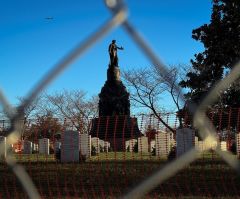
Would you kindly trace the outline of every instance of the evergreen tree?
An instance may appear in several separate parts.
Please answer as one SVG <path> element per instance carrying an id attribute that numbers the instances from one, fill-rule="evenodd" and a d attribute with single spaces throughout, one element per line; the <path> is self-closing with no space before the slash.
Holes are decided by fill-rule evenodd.
<path id="1" fill-rule="evenodd" d="M 240 0 L 212 0 L 212 12 L 211 19 L 209 24 L 205 24 L 198 28 L 192 31 L 192 38 L 203 43 L 205 49 L 202 53 L 195 54 L 195 59 L 191 61 L 192 67 L 192 71 L 186 74 L 187 79 L 179 83 L 183 88 L 188 88 L 191 90 L 186 95 L 187 100 L 191 100 L 199 104 L 213 86 L 217 82 L 224 78 L 229 71 L 240 59 Z M 214 107 L 240 107 L 240 91 L 239 82 L 235 82 L 229 86 L 228 90 L 222 93 Z"/>

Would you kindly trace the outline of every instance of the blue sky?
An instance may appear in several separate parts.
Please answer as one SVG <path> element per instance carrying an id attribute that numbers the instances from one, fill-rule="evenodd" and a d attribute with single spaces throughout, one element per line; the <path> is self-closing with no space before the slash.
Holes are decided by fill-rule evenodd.
<path id="1" fill-rule="evenodd" d="M 85 39 L 89 34 L 93 32 L 111 16 L 108 10 L 102 0 L 28 0 L 0 0 L 0 66 L 1 70 L 0 75 L 0 87 L 13 105 L 17 103 L 16 97 L 26 95 L 30 90 L 47 71 L 60 59 L 79 42 Z M 134 0 L 130 0 L 126 2 L 129 9 L 129 19 L 147 40 L 157 54 L 165 64 L 189 64 L 190 59 L 194 57 L 194 54 L 203 50 L 202 44 L 192 39 L 191 36 L 192 29 L 199 27 L 205 23 L 209 23 L 211 12 L 211 0 Z M 87 91 L 89 95 L 97 95 L 100 91 L 106 79 L 106 70 L 108 65 L 109 59 L 107 48 L 112 39 L 116 39 L 119 46 L 124 46 L 125 50 L 118 53 L 120 69 L 127 69 L 150 66 L 151 64 L 120 26 L 93 47 L 82 57 L 75 62 L 59 77 L 49 86 L 47 92 L 61 91 L 63 89 L 78 89 Z M 53 20 L 46 20 L 45 17 L 53 17 Z"/>

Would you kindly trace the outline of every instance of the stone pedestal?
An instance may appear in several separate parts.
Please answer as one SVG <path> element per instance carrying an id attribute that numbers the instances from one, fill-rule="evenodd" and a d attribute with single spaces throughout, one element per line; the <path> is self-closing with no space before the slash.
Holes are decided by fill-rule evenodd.
<path id="1" fill-rule="evenodd" d="M 125 141 L 135 138 L 139 137 L 141 134 L 138 127 L 136 118 L 132 118 L 128 116 L 101 116 L 103 117 L 96 118 L 92 120 L 92 128 L 90 134 L 92 137 L 96 137 L 102 140 L 106 141 L 110 143 L 110 148 L 115 151 L 125 151 L 126 146 L 125 145 Z"/>
<path id="2" fill-rule="evenodd" d="M 123 84 L 120 79 L 120 69 L 117 67 L 113 66 L 109 66 L 107 73 L 107 78 L 108 78 L 101 90 L 100 94 L 99 95 L 99 116 L 104 116 L 125 115 L 130 115 L 130 107 L 129 94 L 126 89 L 126 88 Z"/>

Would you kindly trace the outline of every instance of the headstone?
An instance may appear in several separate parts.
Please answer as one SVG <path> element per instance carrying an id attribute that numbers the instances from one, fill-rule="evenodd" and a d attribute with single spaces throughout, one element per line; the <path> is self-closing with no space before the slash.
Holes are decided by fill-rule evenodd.
<path id="1" fill-rule="evenodd" d="M 33 143 L 33 150 L 34 152 L 38 152 L 39 149 L 37 148 L 39 148 L 38 145 L 38 144 Z"/>
<path id="2" fill-rule="evenodd" d="M 7 146 L 6 137 L 2 136 L 0 136 L 0 149 L 1 153 L 0 154 L 0 158 L 4 158 L 5 159 L 7 155 Z"/>
<path id="3" fill-rule="evenodd" d="M 125 142 L 125 147 L 126 151 L 133 152 L 134 151 L 134 147 L 137 142 L 137 139 L 131 139 L 126 141 Z"/>
<path id="4" fill-rule="evenodd" d="M 204 141 L 198 141 L 195 146 L 199 148 L 197 149 L 201 152 L 205 150 L 205 145 Z"/>
<path id="5" fill-rule="evenodd" d="M 171 137 L 170 133 L 165 132 L 161 131 L 159 131 L 159 132 L 155 134 L 156 150 L 156 156 L 160 157 L 167 158 L 169 153 L 171 149 Z"/>
<path id="6" fill-rule="evenodd" d="M 104 140 L 99 139 L 100 152 L 104 152 Z"/>
<path id="7" fill-rule="evenodd" d="M 197 145 L 198 141 L 199 140 L 197 136 L 195 136 L 195 145 Z"/>
<path id="8" fill-rule="evenodd" d="M 150 143 L 150 152 L 153 152 L 154 148 L 156 149 L 156 141 L 155 140 L 151 140 Z"/>
<path id="9" fill-rule="evenodd" d="M 104 152 L 108 152 L 110 148 L 110 143 L 106 141 L 104 141 Z"/>
<path id="10" fill-rule="evenodd" d="M 61 142 L 57 141 L 54 143 L 54 151 L 59 151 L 61 148 Z"/>
<path id="11" fill-rule="evenodd" d="M 227 151 L 227 142 L 225 141 L 221 141 L 220 143 L 220 147 L 222 151 Z"/>
<path id="12" fill-rule="evenodd" d="M 177 157 L 181 156 L 183 154 L 191 149 L 195 146 L 195 131 L 191 129 L 187 128 L 183 128 L 181 129 L 177 129 L 176 134 L 176 153 Z"/>
<path id="13" fill-rule="evenodd" d="M 61 134 L 61 162 L 79 162 L 79 155 L 80 137 L 80 133 L 77 131 L 72 131 L 68 130 L 70 131 L 66 131 Z"/>
<path id="14" fill-rule="evenodd" d="M 87 134 L 80 134 L 80 151 L 81 155 L 85 157 L 86 158 L 90 158 L 91 156 L 91 136 Z"/>
<path id="15" fill-rule="evenodd" d="M 142 136 L 143 137 L 139 137 L 138 140 L 138 152 L 141 153 L 148 153 L 148 137 Z"/>
<path id="16" fill-rule="evenodd" d="M 172 132 L 166 132 L 170 134 L 170 139 L 171 147 L 176 146 L 176 141 L 174 135 L 174 133 Z"/>
<path id="17" fill-rule="evenodd" d="M 216 149 L 219 142 L 217 141 L 212 141 L 211 144 L 211 149 L 214 150 Z"/>
<path id="18" fill-rule="evenodd" d="M 49 139 L 47 138 L 41 138 L 43 139 L 39 139 L 39 153 L 42 154 L 49 155 Z"/>
<path id="19" fill-rule="evenodd" d="M 91 140 L 91 144 L 94 149 L 97 155 L 98 154 L 100 153 L 100 139 L 96 137 L 92 137 Z"/>
<path id="20" fill-rule="evenodd" d="M 236 149 L 238 158 L 240 158 L 240 133 L 238 133 L 234 136 L 236 136 L 235 140 L 236 138 Z"/>
<path id="21" fill-rule="evenodd" d="M 32 154 L 33 148 L 33 143 L 31 141 L 25 140 L 24 139 L 23 146 L 23 153 L 26 154 Z"/>

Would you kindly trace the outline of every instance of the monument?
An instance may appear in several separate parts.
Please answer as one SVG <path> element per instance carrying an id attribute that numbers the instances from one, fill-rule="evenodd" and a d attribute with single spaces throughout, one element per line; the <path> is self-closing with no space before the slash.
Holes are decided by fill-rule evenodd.
<path id="1" fill-rule="evenodd" d="M 139 137 L 141 134 L 138 127 L 137 123 L 137 119 L 130 117 L 130 105 L 129 94 L 126 89 L 121 80 L 120 75 L 120 68 L 119 70 L 117 51 L 118 49 L 123 50 L 123 47 L 118 47 L 116 44 L 116 40 L 112 40 L 112 42 L 109 46 L 108 50 L 110 58 L 110 61 L 107 72 L 107 79 L 99 95 L 99 117 L 92 120 L 92 128 L 90 133 L 92 137 L 97 137 L 102 140 L 110 142 L 110 145 L 114 151 L 121 151 L 125 150 L 125 141 L 131 139 Z"/>

